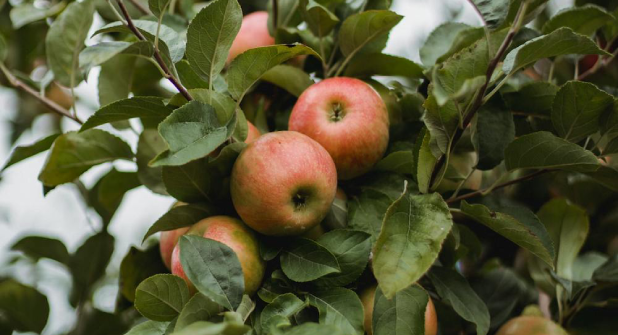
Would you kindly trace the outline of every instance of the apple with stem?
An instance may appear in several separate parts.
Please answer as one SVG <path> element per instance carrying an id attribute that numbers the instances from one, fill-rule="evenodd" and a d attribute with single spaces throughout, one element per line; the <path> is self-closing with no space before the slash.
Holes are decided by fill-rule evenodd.
<path id="1" fill-rule="evenodd" d="M 245 289 L 245 294 L 251 295 L 256 292 L 261 285 L 265 270 L 265 264 L 259 253 L 259 248 L 257 239 L 254 233 L 241 221 L 235 218 L 224 216 L 214 216 L 202 220 L 198 222 L 187 231 L 186 235 L 196 235 L 215 240 L 224 244 L 231 248 L 237 256 L 240 262 L 244 277 Z M 180 244 L 177 244 L 172 253 L 171 267 L 172 273 L 184 279 L 188 285 L 192 294 L 196 291 L 195 287 L 186 276 L 181 263 Z"/>
<path id="2" fill-rule="evenodd" d="M 231 178 L 231 196 L 235 209 L 246 224 L 255 230 L 266 235 L 300 235 L 319 224 L 329 211 L 337 190 L 337 174 L 334 162 L 325 149 L 312 139 L 298 132 L 282 131 L 262 135 L 243 150 L 233 166 Z"/>
<path id="3" fill-rule="evenodd" d="M 385 104 L 380 96 L 371 86 L 360 80 L 353 78 L 338 77 L 324 80 L 311 86 L 302 93 L 294 107 L 289 120 L 289 130 L 300 132 L 310 137 L 322 145 L 332 157 L 336 165 L 339 180 L 347 180 L 359 176 L 369 171 L 383 156 L 387 148 L 389 137 L 389 115 Z"/>

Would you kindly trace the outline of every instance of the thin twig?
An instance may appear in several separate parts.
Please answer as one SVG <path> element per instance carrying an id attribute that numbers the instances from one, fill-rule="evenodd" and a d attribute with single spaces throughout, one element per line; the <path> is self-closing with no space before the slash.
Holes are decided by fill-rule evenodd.
<path id="1" fill-rule="evenodd" d="M 74 121 L 80 124 L 84 123 L 75 115 L 74 115 L 64 108 L 55 102 L 42 95 L 34 89 L 14 76 L 4 65 L 0 63 L 0 69 L 4 74 L 7 78 L 10 84 L 16 88 L 21 89 L 32 96 L 38 100 L 46 106 L 53 111 Z"/>
<path id="2" fill-rule="evenodd" d="M 507 34 L 496 54 L 490 62 L 487 69 L 485 83 L 480 89 L 464 118 L 463 127 L 457 129 L 453 137 L 452 143 L 449 150 L 452 151 L 477 112 L 483 104 L 483 100 L 493 74 L 498 64 L 506 52 L 516 34 L 519 30 L 523 22 L 523 18 L 527 9 L 528 1 L 524 0 L 519 9 L 513 24 Z M 449 153 L 446 153 L 440 157 L 435 166 L 430 181 L 430 187 L 435 183 L 440 171 L 443 168 Z"/>
<path id="3" fill-rule="evenodd" d="M 275 30 L 278 28 L 278 22 L 279 10 L 278 1 L 276 0 L 272 0 L 272 4 L 273 8 L 272 7 L 273 13 L 273 26 Z"/>
<path id="4" fill-rule="evenodd" d="M 478 196 L 485 194 L 490 191 L 496 190 L 524 181 L 531 179 L 543 174 L 554 171 L 553 170 L 543 169 L 527 175 L 514 179 L 510 181 L 506 182 L 484 189 L 469 193 L 457 197 L 451 198 L 446 200 L 447 203 L 452 203 Z"/>
<path id="5" fill-rule="evenodd" d="M 187 101 L 192 101 L 193 99 L 189 92 L 186 89 L 174 76 L 167 65 L 164 61 L 159 51 L 155 49 L 153 55 L 153 56 L 165 74 L 166 79 L 170 81 L 183 96 Z M 127 26 L 140 41 L 146 41 L 146 39 L 142 33 L 137 29 L 132 20 L 129 14 L 127 9 L 122 0 L 116 0 L 121 10 L 123 16 L 125 17 Z"/>
<path id="6" fill-rule="evenodd" d="M 129 0 L 129 2 L 141 12 L 145 15 L 149 15 L 150 13 L 151 12 L 136 0 Z"/>

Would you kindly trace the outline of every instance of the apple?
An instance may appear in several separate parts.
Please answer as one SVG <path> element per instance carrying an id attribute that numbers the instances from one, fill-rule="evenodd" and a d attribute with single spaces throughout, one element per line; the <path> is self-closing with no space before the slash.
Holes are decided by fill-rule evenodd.
<path id="1" fill-rule="evenodd" d="M 236 57 L 240 54 L 250 49 L 271 45 L 275 44 L 275 39 L 269 34 L 268 27 L 268 13 L 265 11 L 257 11 L 245 16 L 242 21 L 241 27 L 233 42 L 228 55 L 227 62 L 228 64 Z"/>
<path id="2" fill-rule="evenodd" d="M 235 218 L 224 216 L 214 216 L 199 221 L 188 230 L 187 235 L 199 235 L 223 243 L 232 249 L 236 254 L 240 262 L 244 277 L 245 289 L 245 294 L 251 295 L 257 291 L 261 284 L 265 270 L 265 264 L 260 256 L 258 242 L 254 233 L 241 221 Z M 180 259 L 180 244 L 177 244 L 173 251 L 171 263 L 172 267 L 172 273 L 184 279 L 187 283 L 192 293 L 196 291 L 195 287 L 187 277 L 182 267 Z"/>
<path id="3" fill-rule="evenodd" d="M 520 316 L 510 320 L 501 327 L 495 335 L 569 335 L 566 331 L 558 325 L 550 320 L 540 316 Z"/>
<path id="4" fill-rule="evenodd" d="M 372 324 L 373 312 L 375 297 L 375 292 L 377 288 L 376 283 L 361 292 L 360 298 L 364 308 L 364 328 L 368 335 L 372 335 Z M 429 298 L 425 311 L 425 335 L 437 335 L 437 316 L 434 305 L 430 297 Z"/>
<path id="5" fill-rule="evenodd" d="M 173 230 L 161 232 L 160 242 L 159 246 L 162 259 L 166 267 L 171 270 L 171 266 L 172 254 L 174 249 L 177 244 L 180 237 L 186 233 L 189 229 L 189 227 L 184 227 Z"/>
<path id="6" fill-rule="evenodd" d="M 260 136 L 261 136 L 261 133 L 257 127 L 250 122 L 247 121 L 248 129 L 248 133 L 247 137 L 244 142 L 248 144 L 252 143 L 254 141 Z"/>
<path id="7" fill-rule="evenodd" d="M 328 213 L 336 193 L 337 183 L 337 174 L 335 164 L 325 149 L 312 139 L 298 132 L 281 131 L 266 134 L 261 136 L 242 151 L 233 166 L 230 183 L 233 205 L 244 222 L 253 229 L 263 234 L 276 236 L 291 235 L 299 235 L 318 225 Z"/>
<path id="8" fill-rule="evenodd" d="M 389 116 L 385 103 L 377 92 L 369 85 L 358 79 L 342 77 L 337 77 L 324 80 L 311 86 L 301 94 L 292 111 L 289 121 L 289 130 L 296 131 L 307 135 L 322 145 L 332 157 L 336 165 L 339 179 L 346 180 L 359 176 L 369 171 L 375 163 L 381 159 L 387 147 L 389 138 Z"/>

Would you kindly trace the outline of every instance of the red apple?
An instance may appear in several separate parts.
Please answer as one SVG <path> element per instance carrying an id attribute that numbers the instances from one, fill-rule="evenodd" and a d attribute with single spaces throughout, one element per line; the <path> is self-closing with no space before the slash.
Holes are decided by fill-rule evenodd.
<path id="1" fill-rule="evenodd" d="M 495 335 L 568 335 L 568 333 L 558 325 L 550 320 L 540 316 L 521 316 L 510 320 L 501 327 Z"/>
<path id="2" fill-rule="evenodd" d="M 324 80 L 310 87 L 302 93 L 294 107 L 289 122 L 289 130 L 296 131 L 303 133 L 320 143 L 331 155 L 336 165 L 339 179 L 347 180 L 362 175 L 371 169 L 373 165 L 381 159 L 387 147 L 389 138 L 389 116 L 385 104 L 380 96 L 372 87 L 360 80 L 352 78 L 337 77 Z"/>
<path id="3" fill-rule="evenodd" d="M 165 265 L 169 269 L 171 269 L 171 265 L 172 253 L 174 248 L 177 244 L 180 237 L 186 233 L 189 229 L 189 227 L 184 227 L 169 231 L 162 231 L 160 239 L 160 251 L 162 259 Z"/>
<path id="4" fill-rule="evenodd" d="M 241 27 L 231 47 L 227 60 L 228 64 L 236 57 L 240 54 L 250 49 L 266 46 L 273 45 L 275 42 L 274 38 L 269 34 L 268 27 L 268 13 L 265 11 L 258 11 L 247 15 L 243 18 Z"/>
<path id="5" fill-rule="evenodd" d="M 362 303 L 364 308 L 364 328 L 368 335 L 372 335 L 372 324 L 373 312 L 375 297 L 375 292 L 377 288 L 377 285 L 374 285 L 367 288 L 361 292 L 360 297 Z M 436 312 L 435 307 L 430 297 L 425 310 L 425 335 L 437 335 L 437 316 Z"/>
<path id="6" fill-rule="evenodd" d="M 265 235 L 300 235 L 317 225 L 329 211 L 335 195 L 337 186 L 337 175 L 335 165 L 327 151 L 311 138 L 296 132 L 283 131 L 264 134 L 242 151 L 234 165 L 231 177 L 231 195 L 235 209 L 243 220 L 253 229 Z"/>
<path id="7" fill-rule="evenodd" d="M 255 235 L 244 223 L 237 219 L 225 216 L 215 216 L 201 220 L 190 228 L 186 235 L 199 235 L 223 243 L 232 249 L 236 254 L 240 262 L 244 277 L 245 287 L 245 293 L 251 295 L 257 291 L 261 284 L 265 270 L 265 262 L 260 258 L 258 242 Z M 191 292 L 195 292 L 195 287 L 188 279 L 182 267 L 180 259 L 180 243 L 173 250 L 171 263 L 172 265 L 172 273 L 184 279 L 189 286 Z"/>
<path id="8" fill-rule="evenodd" d="M 257 127 L 250 122 L 247 122 L 248 128 L 248 133 L 247 137 L 244 142 L 248 144 L 252 143 L 254 141 L 260 136 L 261 136 L 261 133 Z"/>

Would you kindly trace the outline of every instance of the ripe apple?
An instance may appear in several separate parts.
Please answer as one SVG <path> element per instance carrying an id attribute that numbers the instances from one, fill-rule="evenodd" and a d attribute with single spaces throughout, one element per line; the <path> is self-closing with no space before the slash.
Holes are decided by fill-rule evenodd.
<path id="1" fill-rule="evenodd" d="M 160 251 L 162 259 L 166 267 L 171 270 L 171 266 L 172 254 L 174 249 L 177 244 L 180 237 L 186 233 L 189 229 L 189 227 L 184 227 L 169 231 L 162 231 L 160 239 Z"/>
<path id="2" fill-rule="evenodd" d="M 266 46 L 273 45 L 275 42 L 274 38 L 269 34 L 268 27 L 268 13 L 265 11 L 258 11 L 247 15 L 243 18 L 240 30 L 233 42 L 227 59 L 228 64 L 236 57 L 240 54 L 250 49 Z"/>
<path id="3" fill-rule="evenodd" d="M 260 136 L 261 136 L 261 133 L 257 127 L 250 122 L 247 121 L 248 129 L 248 133 L 247 137 L 244 142 L 248 144 L 249 144 L 254 141 Z"/>
<path id="4" fill-rule="evenodd" d="M 307 135 L 322 145 L 332 157 L 336 165 L 339 179 L 346 180 L 359 176 L 369 171 L 374 164 L 381 159 L 387 147 L 389 136 L 389 117 L 387 109 L 381 97 L 372 87 L 360 80 L 352 78 L 338 77 L 324 80 L 311 86 L 301 94 L 292 111 L 289 121 L 289 130 L 296 131 Z"/>
<path id="5" fill-rule="evenodd" d="M 254 233 L 241 221 L 235 218 L 224 216 L 214 216 L 202 220 L 194 225 L 188 230 L 187 235 L 199 235 L 222 243 L 228 246 L 235 252 L 239 259 L 244 276 L 245 288 L 245 294 L 251 295 L 257 291 L 261 284 L 265 270 L 265 264 L 260 256 L 258 242 Z M 172 273 L 184 279 L 189 286 L 191 292 L 195 292 L 195 287 L 188 279 L 182 267 L 180 259 L 180 243 L 173 250 L 171 263 L 172 267 Z"/>
<path id="6" fill-rule="evenodd" d="M 364 328 L 368 335 L 372 335 L 372 322 L 373 312 L 375 297 L 375 292 L 377 288 L 377 285 L 374 285 L 367 288 L 361 292 L 360 297 L 362 303 L 364 308 Z M 425 335 L 437 335 L 437 316 L 434 305 L 430 297 L 425 310 Z"/>
<path id="7" fill-rule="evenodd" d="M 325 149 L 312 139 L 300 133 L 288 131 L 281 131 L 262 135 L 243 150 L 233 166 L 231 178 L 231 195 L 234 206 L 240 216 L 251 228 L 265 235 L 299 235 L 319 224 L 329 211 L 335 195 L 337 186 L 337 176 L 335 164 Z"/>
<path id="8" fill-rule="evenodd" d="M 566 331 L 558 325 L 550 320 L 540 316 L 520 316 L 510 320 L 501 327 L 495 335 L 569 335 Z"/>

